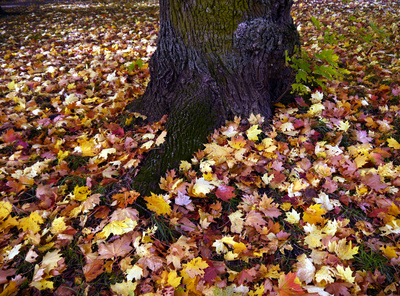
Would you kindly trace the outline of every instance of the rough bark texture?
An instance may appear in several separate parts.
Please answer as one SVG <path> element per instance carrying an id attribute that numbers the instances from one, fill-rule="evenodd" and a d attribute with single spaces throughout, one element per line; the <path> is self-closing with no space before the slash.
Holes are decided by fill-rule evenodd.
<path id="1" fill-rule="evenodd" d="M 252 112 L 270 118 L 272 114 L 271 105 L 288 89 L 291 79 L 291 72 L 285 65 L 285 51 L 291 54 L 299 41 L 299 37 L 290 15 L 292 0 L 160 0 L 160 18 L 161 24 L 157 49 L 150 62 L 151 80 L 143 97 L 132 104 L 129 109 L 147 115 L 150 121 L 158 121 L 163 115 L 168 114 L 166 127 L 168 134 L 166 141 L 162 149 L 150 153 L 134 182 L 134 188 L 144 194 L 157 190 L 157 181 L 167 170 L 176 167 L 179 161 L 188 158 L 199 149 L 211 132 L 236 115 L 246 119 Z"/>

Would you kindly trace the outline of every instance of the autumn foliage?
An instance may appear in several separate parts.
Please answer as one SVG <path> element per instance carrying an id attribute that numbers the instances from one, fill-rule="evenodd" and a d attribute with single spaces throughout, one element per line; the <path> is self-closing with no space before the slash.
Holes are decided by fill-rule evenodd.
<path id="1" fill-rule="evenodd" d="M 0 190 L 0 295 L 72 295 L 400 295 L 400 73 L 399 8 L 394 1 L 333 1 L 296 1 L 293 16 L 303 39 L 303 48 L 310 58 L 324 49 L 332 50 L 338 65 L 349 72 L 339 80 L 324 80 L 324 89 L 310 81 L 308 93 L 296 96 L 294 104 L 277 104 L 275 116 L 270 122 L 255 114 L 244 120 L 237 118 L 214 132 L 201 150 L 159 179 L 162 193 L 142 197 L 130 186 L 126 176 L 134 177 L 146 152 L 159 147 L 168 133 L 164 128 L 165 119 L 149 125 L 141 124 L 142 115 L 125 112 L 125 106 L 144 92 L 148 79 L 147 61 L 154 51 L 158 28 L 158 6 L 142 2 L 122 1 L 73 5 L 43 6 L 40 14 L 28 13 L 3 19 L 0 25 Z"/>

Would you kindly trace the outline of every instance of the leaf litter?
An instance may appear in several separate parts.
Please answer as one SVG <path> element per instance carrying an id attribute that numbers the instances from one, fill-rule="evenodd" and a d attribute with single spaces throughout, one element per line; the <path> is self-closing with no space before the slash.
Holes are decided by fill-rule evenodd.
<path id="1" fill-rule="evenodd" d="M 134 174 L 146 152 L 161 144 L 167 132 L 163 128 L 166 118 L 150 125 L 138 124 L 143 115 L 125 112 L 126 105 L 144 92 L 149 76 L 147 63 L 155 48 L 158 29 L 158 6 L 143 2 L 92 2 L 70 5 L 46 5 L 39 11 L 6 18 L 0 26 L 0 135 L 0 186 L 1 190 L 0 213 L 1 232 L 0 273 L 1 295 L 31 294 L 38 290 L 43 294 L 70 295 L 249 295 L 399 295 L 400 177 L 400 95 L 399 16 L 395 1 L 332 1 L 296 1 L 293 15 L 302 37 L 303 47 L 310 56 L 326 48 L 335 53 L 340 66 L 350 71 L 340 80 L 327 80 L 325 89 L 311 86 L 308 94 L 296 97 L 296 104 L 278 104 L 271 126 L 260 116 L 252 115 L 245 126 L 239 117 L 212 133 L 205 148 L 160 179 L 160 187 L 165 193 L 142 197 L 132 188 L 123 188 L 121 178 L 127 174 Z M 145 207 L 138 205 L 138 197 L 146 201 Z M 169 240 L 162 239 L 162 232 L 168 233 Z"/>

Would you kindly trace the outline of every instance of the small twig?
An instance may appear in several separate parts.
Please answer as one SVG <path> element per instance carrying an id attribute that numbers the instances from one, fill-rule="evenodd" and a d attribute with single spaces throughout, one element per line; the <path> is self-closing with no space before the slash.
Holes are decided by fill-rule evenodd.
<path id="1" fill-rule="evenodd" d="M 371 47 L 367 53 L 366 52 L 366 56 L 368 56 L 373 48 L 375 47 L 373 46 L 371 46 Z"/>

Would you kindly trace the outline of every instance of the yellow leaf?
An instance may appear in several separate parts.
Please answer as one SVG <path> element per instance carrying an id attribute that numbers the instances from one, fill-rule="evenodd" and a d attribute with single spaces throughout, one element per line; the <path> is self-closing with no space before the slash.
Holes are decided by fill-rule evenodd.
<path id="1" fill-rule="evenodd" d="M 81 142 L 79 147 L 81 148 L 82 156 L 93 156 L 97 154 L 93 151 L 94 149 L 95 143 L 91 140 L 87 141 L 83 141 Z"/>
<path id="2" fill-rule="evenodd" d="M 347 260 L 352 259 L 354 255 L 358 253 L 358 251 L 359 247 L 352 247 L 352 243 L 350 240 L 348 245 L 346 242 L 346 238 L 340 239 L 342 240 L 331 242 L 329 243 L 328 248 L 329 252 L 335 252 L 339 258 L 343 260 Z"/>
<path id="3" fill-rule="evenodd" d="M 192 279 L 198 276 L 202 277 L 205 274 L 204 269 L 205 269 L 209 266 L 206 261 L 202 260 L 202 258 L 198 257 L 193 259 L 188 263 L 184 264 L 183 265 L 183 272 L 187 274 Z"/>
<path id="4" fill-rule="evenodd" d="M 396 258 L 399 256 L 396 253 L 396 251 L 397 247 L 383 246 L 379 249 L 382 250 L 386 257 L 391 258 L 389 259 Z"/>
<path id="5" fill-rule="evenodd" d="M 158 215 L 169 214 L 171 213 L 171 208 L 169 204 L 164 199 L 161 195 L 157 195 L 153 193 L 152 192 L 150 197 L 144 197 L 144 198 L 147 203 L 147 208 L 152 211 L 156 212 Z"/>
<path id="6" fill-rule="evenodd" d="M 324 209 L 320 207 L 323 205 L 319 204 L 313 204 L 315 205 L 311 205 L 304 213 L 303 216 L 303 220 L 306 224 L 307 222 L 311 224 L 323 223 L 326 220 L 321 216 L 324 215 L 327 211 Z"/>
<path id="7" fill-rule="evenodd" d="M 260 296 L 264 295 L 264 291 L 265 289 L 264 284 L 260 284 L 262 285 L 255 285 L 255 290 L 253 291 L 251 291 L 247 294 L 250 296 Z"/>
<path id="8" fill-rule="evenodd" d="M 16 85 L 14 81 L 11 81 L 11 82 L 7 84 L 7 86 L 10 91 L 15 90 L 16 86 Z"/>
<path id="9" fill-rule="evenodd" d="M 50 251 L 46 253 L 47 254 L 44 256 L 41 264 L 41 268 L 44 268 L 45 273 L 49 273 L 58 266 L 58 262 L 64 258 L 59 254 L 60 250 L 56 250 L 52 252 L 50 252 Z"/>
<path id="10" fill-rule="evenodd" d="M 130 281 L 125 281 L 121 283 L 117 283 L 113 285 L 111 285 L 111 289 L 115 294 L 116 295 L 127 296 L 131 296 L 135 295 L 134 292 L 136 289 L 137 284 L 136 282 L 134 283 Z"/>
<path id="11" fill-rule="evenodd" d="M 328 266 L 322 266 L 317 272 L 315 275 L 315 279 L 318 283 L 319 285 L 324 286 L 335 281 L 333 277 L 332 276 L 334 275 L 334 271 L 332 267 Z"/>
<path id="12" fill-rule="evenodd" d="M 36 212 L 32 212 L 30 215 L 30 216 L 22 218 L 19 220 L 19 224 L 18 228 L 22 229 L 24 231 L 30 230 L 34 233 L 35 233 L 39 232 L 41 228 L 40 228 L 39 224 L 43 224 L 44 222 L 43 218 Z"/>
<path id="13" fill-rule="evenodd" d="M 168 285 L 172 286 L 174 288 L 178 287 L 180 284 L 182 277 L 178 277 L 177 272 L 174 270 L 172 270 L 172 271 L 168 273 L 167 281 Z"/>
<path id="14" fill-rule="evenodd" d="M 0 220 L 3 220 L 8 217 L 12 210 L 12 204 L 10 202 L 6 201 L 0 201 Z"/>
<path id="15" fill-rule="evenodd" d="M 7 296 L 15 294 L 13 293 L 18 290 L 18 287 L 16 281 L 9 281 L 8 284 L 0 294 L 0 296 Z"/>
<path id="16" fill-rule="evenodd" d="M 106 225 L 103 229 L 99 234 L 100 237 L 103 237 L 108 238 L 110 234 L 119 235 L 121 235 L 133 230 L 136 226 L 137 222 L 132 220 L 131 218 L 126 218 L 122 221 L 113 221 Z"/>
<path id="17" fill-rule="evenodd" d="M 51 228 L 50 230 L 52 234 L 56 235 L 62 233 L 67 227 L 64 221 L 65 218 L 64 217 L 61 217 L 54 219 L 52 223 Z"/>
<path id="18" fill-rule="evenodd" d="M 38 289 L 39 290 L 52 289 L 50 290 L 54 289 L 54 286 L 52 281 L 47 281 L 49 280 L 42 279 L 42 280 L 34 282 L 31 282 L 29 285 Z"/>
<path id="19" fill-rule="evenodd" d="M 392 202 L 391 206 L 388 209 L 388 214 L 395 216 L 396 216 L 400 215 L 400 211 L 398 206 L 397 206 Z"/>
<path id="20" fill-rule="evenodd" d="M 254 125 L 250 127 L 246 132 L 248 139 L 252 141 L 257 141 L 258 139 L 258 135 L 262 132 L 259 128 L 258 130 L 258 125 Z"/>
<path id="21" fill-rule="evenodd" d="M 68 158 L 69 152 L 70 151 L 66 151 L 62 152 L 61 149 L 58 153 L 57 157 L 58 159 L 58 163 L 60 164 L 62 160 L 64 160 L 67 156 Z"/>
<path id="22" fill-rule="evenodd" d="M 350 283 L 354 283 L 355 277 L 352 276 L 353 272 L 350 267 L 346 267 L 344 270 L 343 266 L 339 265 L 337 265 L 336 268 L 336 275 L 340 278 Z"/>
<path id="23" fill-rule="evenodd" d="M 87 199 L 91 192 L 87 186 L 77 186 L 74 188 L 73 199 L 79 201 L 83 201 Z"/>
<path id="24" fill-rule="evenodd" d="M 388 148 L 389 147 L 396 149 L 400 149 L 400 143 L 398 143 L 398 141 L 391 137 L 392 138 L 387 139 L 388 144 Z"/>
<path id="25" fill-rule="evenodd" d="M 367 163 L 368 159 L 368 156 L 364 155 L 361 155 L 357 156 L 354 160 L 357 166 L 357 168 L 360 168 Z"/>

